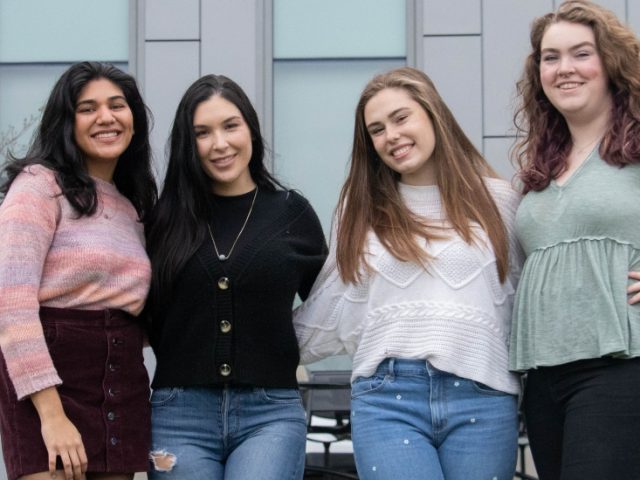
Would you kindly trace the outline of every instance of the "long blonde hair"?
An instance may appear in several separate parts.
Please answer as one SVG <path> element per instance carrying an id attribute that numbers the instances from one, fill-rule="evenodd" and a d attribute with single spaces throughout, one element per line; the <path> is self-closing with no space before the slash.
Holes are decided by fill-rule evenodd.
<path id="1" fill-rule="evenodd" d="M 365 125 L 364 110 L 371 98 L 384 89 L 402 89 L 425 110 L 432 122 L 435 135 L 435 149 L 429 161 L 434 163 L 437 184 L 447 218 L 453 229 L 469 244 L 475 240 L 470 222 L 477 222 L 487 234 L 495 252 L 500 280 L 504 282 L 508 268 L 508 245 L 506 231 L 497 207 L 483 181 L 482 176 L 497 177 L 497 175 L 463 132 L 427 75 L 416 69 L 404 67 L 375 76 L 364 88 L 355 112 L 355 124 L 350 171 L 341 192 L 338 206 L 337 261 L 339 272 L 345 282 L 358 282 L 361 278 L 361 266 L 368 267 L 365 257 L 365 244 L 368 231 L 372 230 L 387 250 L 399 260 L 420 263 L 427 262 L 429 258 L 416 239 L 420 238 L 430 241 L 445 236 L 442 230 L 428 226 L 426 222 L 412 214 L 403 202 L 398 189 L 399 174 L 384 164 L 378 155 Z"/>

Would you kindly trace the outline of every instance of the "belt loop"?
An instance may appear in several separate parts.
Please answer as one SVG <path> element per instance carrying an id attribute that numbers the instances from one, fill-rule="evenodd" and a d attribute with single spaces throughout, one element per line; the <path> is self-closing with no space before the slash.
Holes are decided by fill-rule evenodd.
<path id="1" fill-rule="evenodd" d="M 392 377 L 396 376 L 395 375 L 394 369 L 395 363 L 395 357 L 394 359 L 393 357 L 389 359 L 388 366 L 388 375 Z"/>

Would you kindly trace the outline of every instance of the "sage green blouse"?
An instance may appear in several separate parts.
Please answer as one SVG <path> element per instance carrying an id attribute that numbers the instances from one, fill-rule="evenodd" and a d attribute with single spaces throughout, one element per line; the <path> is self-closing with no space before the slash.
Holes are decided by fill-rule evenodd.
<path id="1" fill-rule="evenodd" d="M 511 335 L 509 368 L 520 371 L 541 366 L 549 366 L 608 355 L 625 358 L 640 356 L 640 305 L 628 305 L 627 286 L 633 282 L 627 278 L 630 270 L 640 270 L 640 164 L 630 165 L 620 168 L 609 165 L 601 159 L 597 147 L 562 187 L 554 181 L 544 190 L 526 194 L 516 214 L 516 232 L 527 257 L 517 291 Z"/>

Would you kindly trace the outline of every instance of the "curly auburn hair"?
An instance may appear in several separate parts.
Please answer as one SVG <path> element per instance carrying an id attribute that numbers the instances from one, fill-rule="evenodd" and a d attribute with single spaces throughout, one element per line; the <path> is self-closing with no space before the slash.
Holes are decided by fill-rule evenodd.
<path id="1" fill-rule="evenodd" d="M 633 32 L 610 11 L 588 0 L 569 0 L 562 3 L 556 12 L 537 18 L 532 25 L 530 35 L 531 51 L 526 60 L 523 74 L 517 85 L 517 91 L 520 101 L 514 120 L 520 140 L 515 147 L 515 158 L 520 167 L 520 177 L 524 185 L 524 192 L 544 190 L 552 180 L 567 169 L 567 158 L 571 150 L 572 142 L 566 121 L 559 111 L 553 106 L 543 91 L 540 78 L 541 44 L 545 33 L 552 24 L 566 22 L 581 24 L 589 27 L 593 31 L 597 50 L 608 78 L 612 101 L 611 121 L 600 145 L 599 153 L 607 163 L 618 166 L 640 162 L 640 42 Z"/>

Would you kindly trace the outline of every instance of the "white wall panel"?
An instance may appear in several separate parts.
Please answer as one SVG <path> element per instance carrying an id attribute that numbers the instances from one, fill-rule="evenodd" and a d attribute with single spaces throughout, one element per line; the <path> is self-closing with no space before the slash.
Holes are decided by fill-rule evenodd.
<path id="1" fill-rule="evenodd" d="M 148 40 L 194 40 L 199 39 L 200 33 L 200 0 L 150 0 L 145 3 L 145 38 Z"/>
<path id="2" fill-rule="evenodd" d="M 258 0 L 202 0 L 201 10 L 201 74 L 223 74 L 231 78 L 241 86 L 255 105 L 257 99 L 258 61 L 257 55 L 259 38 L 257 32 L 261 30 L 256 22 L 263 22 L 262 18 L 257 19 L 258 5 Z"/>
<path id="3" fill-rule="evenodd" d="M 154 126 L 151 136 L 151 141 L 159 180 L 163 180 L 165 168 L 165 158 L 164 149 L 179 100 L 187 88 L 192 83 L 200 76 L 199 67 L 199 42 L 147 42 L 146 47 L 145 70 L 145 101 L 154 114 Z"/>
<path id="4" fill-rule="evenodd" d="M 483 135 L 482 120 L 482 83 L 481 40 L 480 36 L 447 36 L 443 37 L 424 37 L 423 42 L 423 69 L 430 76 L 439 92 L 467 135 L 472 141 L 478 150 L 482 151 L 482 139 Z"/>
<path id="5" fill-rule="evenodd" d="M 458 34 L 477 34 L 481 33 L 481 0 L 423 0 L 423 35 Z"/>
<path id="6" fill-rule="evenodd" d="M 525 58 L 529 51 L 529 36 L 530 26 L 535 17 L 552 11 L 553 4 L 552 0 L 530 0 L 524 1 L 502 0 L 484 0 L 483 7 L 483 62 L 484 80 L 483 84 L 484 106 L 484 135 L 502 135 L 513 131 L 513 120 L 515 89 L 515 83 L 521 74 Z"/>

